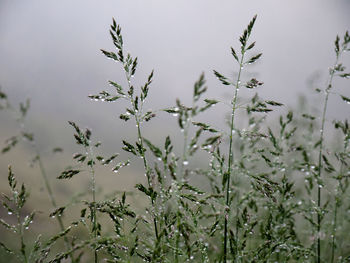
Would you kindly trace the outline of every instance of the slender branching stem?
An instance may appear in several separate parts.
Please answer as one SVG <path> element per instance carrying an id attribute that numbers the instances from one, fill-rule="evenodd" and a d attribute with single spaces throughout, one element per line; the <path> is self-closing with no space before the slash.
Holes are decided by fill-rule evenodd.
<path id="1" fill-rule="evenodd" d="M 55 208 L 57 208 L 57 204 L 55 198 L 53 194 L 52 189 L 47 176 L 46 171 L 42 162 L 41 157 L 38 151 L 37 152 L 37 159 L 39 166 L 40 171 L 45 185 L 47 191 L 52 205 Z M 62 218 L 60 217 L 62 216 L 58 216 L 56 217 L 61 231 L 63 231 L 65 230 Z M 67 247 L 68 248 L 70 247 L 69 244 L 67 237 L 64 237 L 64 240 Z"/>
<path id="2" fill-rule="evenodd" d="M 151 184 L 151 180 L 149 172 L 149 167 L 146 158 L 144 150 L 143 138 L 141 133 L 140 122 L 137 117 L 135 117 L 136 123 L 137 124 L 138 138 L 140 145 L 142 149 L 141 156 L 143 160 L 144 169 L 146 170 L 146 174 L 148 182 L 148 185 L 150 188 Z M 157 219 L 155 215 L 153 218 L 153 222 L 155 230 L 155 234 L 157 241 L 159 237 L 158 232 Z M 151 203 L 154 210 L 156 208 L 154 202 L 153 198 L 151 198 Z"/>
<path id="3" fill-rule="evenodd" d="M 41 156 L 37 147 L 35 139 L 34 138 L 31 144 L 33 147 L 36 154 L 36 159 L 38 163 L 39 167 L 40 173 L 44 182 L 45 187 L 48 194 L 52 206 L 55 210 L 57 207 L 57 203 L 54 196 L 45 168 L 41 159 Z M 23 133 L 24 131 L 25 123 L 24 116 L 20 115 L 18 118 L 19 126 Z M 60 230 L 63 232 L 65 229 L 63 221 L 61 215 L 56 217 Z M 18 111 L 7 101 L 7 108 L 11 110 L 14 114 L 18 115 Z M 64 235 L 64 242 L 67 249 L 71 249 L 68 238 Z M 74 258 L 72 254 L 70 254 L 70 258 L 72 263 L 75 262 Z"/>
<path id="4" fill-rule="evenodd" d="M 89 166 L 90 167 L 91 183 L 92 202 L 93 204 L 91 212 L 92 230 L 94 239 L 96 241 L 98 234 L 97 216 L 96 199 L 96 182 L 94 165 L 93 160 L 93 151 L 91 146 L 90 145 L 89 151 L 91 159 Z M 95 247 L 94 254 L 94 262 L 97 263 L 98 261 L 98 257 L 96 248 Z"/>
<path id="5" fill-rule="evenodd" d="M 318 159 L 317 189 L 317 205 L 320 210 L 321 210 L 321 202 L 322 204 L 321 195 L 322 185 L 321 181 L 322 171 L 323 166 L 322 159 L 324 143 L 324 134 L 326 115 L 329 97 L 330 91 L 332 87 L 332 84 L 335 72 L 333 69 L 338 63 L 339 58 L 341 53 L 337 53 L 336 60 L 334 64 L 334 67 L 331 69 L 329 77 L 328 84 L 325 91 L 326 94 L 324 102 L 321 122 L 320 139 L 320 145 Z M 317 247 L 316 262 L 319 263 L 321 262 L 321 241 L 320 237 L 321 225 L 321 215 L 319 211 L 317 214 Z"/>
<path id="6" fill-rule="evenodd" d="M 183 131 L 184 135 L 184 140 L 182 153 L 182 157 L 180 167 L 180 175 L 183 176 L 185 163 L 187 160 L 188 156 L 188 137 L 190 126 L 191 121 L 192 123 L 192 113 L 190 113 L 188 118 L 186 119 L 184 129 Z M 195 102 L 194 98 L 193 96 L 192 103 L 192 109 L 194 108 Z"/>
<path id="7" fill-rule="evenodd" d="M 180 166 L 180 175 L 183 176 L 184 171 L 185 161 L 187 161 L 187 154 L 188 142 L 188 138 L 189 126 L 190 120 L 187 120 L 184 129 L 184 140 L 182 156 Z"/>
<path id="8" fill-rule="evenodd" d="M 146 174 L 148 185 L 150 188 L 152 184 L 149 171 L 150 170 L 145 154 L 144 147 L 144 143 L 142 135 L 141 130 L 140 114 L 142 111 L 143 102 L 141 100 L 140 110 L 137 110 L 134 105 L 135 105 L 134 100 L 132 96 L 129 96 L 130 100 L 135 112 L 135 120 L 137 128 L 137 131 L 138 141 L 141 147 L 141 157 L 143 160 L 143 164 Z M 158 232 L 157 219 L 155 215 L 153 218 L 153 222 L 155 230 L 155 234 L 157 241 L 159 237 Z M 130 81 L 130 76 L 129 76 L 126 71 L 125 74 L 128 84 L 129 90 L 131 87 Z M 151 198 L 152 209 L 156 209 L 153 198 Z"/>
<path id="9" fill-rule="evenodd" d="M 21 223 L 20 213 L 19 209 L 17 209 L 16 214 L 18 226 L 19 235 L 20 235 L 21 246 L 20 250 L 23 257 L 24 262 L 27 263 L 28 261 L 27 255 L 26 252 L 26 248 L 24 240 L 24 231 L 22 221 Z M 14 199 L 17 200 L 17 199 L 18 198 Z"/>
<path id="10" fill-rule="evenodd" d="M 339 205 L 337 199 L 335 202 L 335 206 L 333 220 L 332 225 L 333 223 L 332 236 L 332 244 L 331 259 L 331 263 L 334 263 L 335 248 L 336 244 L 336 240 L 335 235 L 336 237 L 337 221 L 337 214 Z"/>
<path id="11" fill-rule="evenodd" d="M 230 124 L 229 137 L 229 153 L 227 177 L 226 194 L 226 203 L 227 211 L 225 212 L 224 227 L 224 262 L 226 262 L 227 258 L 227 246 L 228 228 L 228 224 L 230 205 L 230 185 L 232 169 L 232 165 L 234 160 L 233 147 L 233 134 L 235 127 L 234 123 L 235 117 L 238 92 L 240 85 L 241 74 L 243 67 L 244 53 L 244 49 L 241 56 L 241 57 L 239 70 L 237 79 L 235 84 L 235 88 L 232 103 L 232 108 Z M 238 217 L 238 213 L 236 216 Z"/>
<path id="12" fill-rule="evenodd" d="M 39 166 L 40 171 L 45 185 L 47 191 L 52 205 L 55 208 L 57 208 L 57 204 L 55 199 L 49 182 L 47 176 L 46 171 L 43 165 L 39 152 L 37 150 L 37 159 Z M 59 224 L 61 228 L 61 230 L 64 230 L 63 224 L 61 224 L 62 220 L 61 221 L 60 217 L 57 217 Z"/>
<path id="13" fill-rule="evenodd" d="M 175 246 L 175 263 L 178 263 L 179 261 L 179 257 L 178 253 L 179 255 L 178 249 L 179 251 L 180 235 L 180 230 L 179 232 L 181 222 L 180 219 L 179 210 L 176 215 L 177 219 L 176 222 L 176 226 L 177 230 L 175 244 L 176 248 Z"/>
<path id="14" fill-rule="evenodd" d="M 188 137 L 190 126 L 190 124 L 192 120 L 192 113 L 190 113 L 190 117 L 186 118 L 184 129 L 183 131 L 184 135 L 184 139 L 183 148 L 180 166 L 180 175 L 183 179 L 184 175 L 184 170 L 185 162 L 187 162 L 188 154 Z M 181 225 L 180 218 L 180 214 L 179 212 L 176 214 L 177 218 L 177 229 L 175 245 L 176 245 L 175 250 L 175 263 L 179 262 L 178 254 L 180 239 L 180 223 Z M 194 106 L 194 99 L 193 97 L 192 104 L 192 109 Z M 187 111 L 185 114 L 187 115 Z"/>
<path id="15" fill-rule="evenodd" d="M 332 231 L 332 244 L 331 259 L 331 263 L 334 263 L 335 252 L 336 244 L 337 224 L 338 222 L 338 209 L 340 208 L 341 204 L 340 200 L 338 199 L 342 196 L 340 196 L 340 191 L 342 191 L 341 186 L 341 182 L 342 178 L 339 178 L 338 181 L 337 192 L 335 196 L 335 203 L 333 219 L 332 226 L 333 226 Z M 345 154 L 348 146 L 349 144 L 349 140 L 346 140 L 345 142 L 344 149 L 343 153 Z M 342 175 L 344 166 L 343 161 L 340 166 L 340 175 L 341 173 Z"/>
<path id="16" fill-rule="evenodd" d="M 184 128 L 184 140 L 183 151 L 180 166 L 180 175 L 183 179 L 184 173 L 184 162 L 186 161 L 187 151 L 188 129 L 189 131 L 189 122 L 186 122 L 186 124 Z M 175 263 L 178 263 L 179 261 L 178 253 L 180 240 L 180 232 L 179 230 L 181 222 L 180 223 L 180 219 L 179 210 L 176 214 L 177 219 L 176 224 L 177 232 L 176 232 L 175 251 Z M 176 189 L 177 192 L 179 190 L 177 189 Z M 178 188 L 178 184 L 177 187 Z"/>
<path id="17" fill-rule="evenodd" d="M 42 177 L 47 191 L 52 205 L 55 209 L 57 208 L 57 204 L 50 184 L 48 179 L 46 171 L 42 162 L 41 157 L 38 150 L 36 149 L 37 156 L 37 160 L 39 165 L 40 172 Z M 59 225 L 61 231 L 64 231 L 65 229 L 64 224 L 62 218 L 62 216 L 57 216 L 56 218 Z M 68 239 L 65 235 L 64 238 L 64 242 L 67 249 L 70 249 L 71 247 Z M 70 256 L 71 262 L 75 262 L 74 258 L 72 254 L 70 254 Z"/>

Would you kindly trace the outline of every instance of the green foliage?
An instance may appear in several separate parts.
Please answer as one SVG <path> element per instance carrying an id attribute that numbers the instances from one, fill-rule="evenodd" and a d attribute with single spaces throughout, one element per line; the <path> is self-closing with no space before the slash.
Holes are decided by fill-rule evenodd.
<path id="1" fill-rule="evenodd" d="M 253 53 L 257 42 L 250 40 L 257 17 L 253 17 L 239 39 L 240 47 L 237 53 L 234 48 L 230 49 L 238 74 L 232 79 L 214 70 L 214 75 L 232 94 L 227 103 L 230 107 L 227 131 L 206 122 L 205 114 L 221 101 L 205 97 L 207 89 L 204 72 L 193 85 L 192 104 L 186 105 L 177 98 L 174 106 L 155 111 L 145 109 L 145 101 L 149 99 L 154 72 L 150 73 L 141 87 L 136 87 L 133 81 L 138 65 L 138 59 L 125 52 L 121 28 L 114 19 L 109 31 L 116 51 L 101 50 L 104 55 L 117 63 L 125 75 L 126 85 L 121 85 L 122 80 L 109 81 L 112 91 L 103 91 L 87 97 L 95 101 L 118 103 L 122 99 L 128 104 L 119 116 L 122 121 L 133 121 L 136 127 L 128 140 L 121 139 L 122 149 L 130 156 L 130 160 L 118 161 L 118 152 L 104 158 L 100 141 L 94 141 L 91 129 L 82 129 L 74 122 L 70 121 L 79 152 L 72 155 L 74 164 L 66 167 L 57 177 L 64 183 L 89 175 L 90 187 L 73 202 L 58 206 L 39 152 L 36 147 L 34 134 L 26 130 L 24 124 L 30 105 L 29 100 L 15 108 L 10 103 L 6 94 L 0 89 L 0 109 L 15 112 L 20 128 L 19 132 L 5 141 L 2 153 L 7 153 L 24 140 L 33 146 L 35 155 L 31 162 L 38 164 L 52 208 L 48 216 L 56 219 L 60 230 L 52 236 L 36 235 L 35 239 L 26 233 L 36 214 L 25 209 L 29 195 L 24 184 L 19 187 L 10 166 L 8 170 L 9 194 L 3 194 L 2 205 L 8 216 L 0 219 L 0 226 L 18 239 L 19 247 L 0 239 L 0 249 L 19 262 L 243 262 L 348 262 L 350 258 L 348 230 L 350 226 L 349 201 L 350 126 L 347 120 L 333 120 L 338 147 L 325 136 L 328 97 L 334 93 L 334 77 L 349 78 L 346 68 L 341 62 L 344 52 L 350 50 L 350 37 L 347 31 L 343 38 L 337 37 L 334 46 L 336 61 L 329 71 L 329 79 L 324 91 L 324 103 L 320 114 L 306 110 L 296 111 L 289 110 L 270 120 L 268 113 L 285 107 L 283 103 L 262 98 L 255 92 L 247 99 L 240 98 L 240 88 L 245 87 L 250 92 L 264 84 L 254 77 L 244 78 L 244 71 L 261 58 L 262 54 Z M 137 183 L 133 192 L 111 193 L 104 197 L 97 195 L 99 180 L 99 166 L 110 166 L 113 172 L 134 163 L 141 158 L 146 181 Z M 182 135 L 180 140 L 166 135 L 162 144 L 144 136 L 144 123 L 156 118 L 156 113 L 174 116 Z M 72 222 L 63 217 L 70 213 L 77 208 L 81 215 Z M 195 163 L 196 153 L 206 159 L 207 165 L 200 167 Z M 345 108 L 350 101 L 348 96 L 339 93 Z M 181 150 L 174 146 L 174 141 L 182 146 Z M 53 152 L 62 152 L 62 148 L 56 147 Z M 247 122 L 238 122 L 237 118 L 244 118 Z M 74 227 L 80 231 L 72 234 Z M 136 203 L 131 200 L 131 194 Z"/>

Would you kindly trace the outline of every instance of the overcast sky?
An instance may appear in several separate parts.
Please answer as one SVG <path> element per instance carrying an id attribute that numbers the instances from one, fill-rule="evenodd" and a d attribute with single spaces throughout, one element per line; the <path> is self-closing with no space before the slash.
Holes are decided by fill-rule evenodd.
<path id="1" fill-rule="evenodd" d="M 265 84 L 259 91 L 263 97 L 277 100 L 290 105 L 295 105 L 299 93 L 311 93 L 306 84 L 308 79 L 316 74 L 320 74 L 320 84 L 324 86 L 328 68 L 334 61 L 333 43 L 337 33 L 343 35 L 350 26 L 350 1 L 300 0 L 287 1 L 275 0 L 234 1 L 222 0 L 218 1 L 200 0 L 134 0 L 122 1 L 62 0 L 58 1 L 40 0 L 17 1 L 11 0 L 0 0 L 0 86 L 9 94 L 11 99 L 17 102 L 29 96 L 32 100 L 32 119 L 39 118 L 42 125 L 59 126 L 69 120 L 82 120 L 90 125 L 110 122 L 121 113 L 119 106 L 108 106 L 91 102 L 86 96 L 108 88 L 107 80 L 122 82 L 123 76 L 120 66 L 102 55 L 100 49 L 112 50 L 113 46 L 108 31 L 113 16 L 121 26 L 126 50 L 139 57 L 139 67 L 135 79 L 136 83 L 142 83 L 153 68 L 156 76 L 150 94 L 153 108 L 173 105 L 176 96 L 189 101 L 193 84 L 201 72 L 205 72 L 211 97 L 223 99 L 230 91 L 214 78 L 211 70 L 215 69 L 227 75 L 233 75 L 236 68 L 230 53 L 230 46 L 239 47 L 238 38 L 252 17 L 258 13 L 258 18 L 251 38 L 257 41 L 256 52 L 264 52 L 260 63 L 247 69 Z M 340 100 L 336 98 L 330 100 L 334 107 L 329 113 L 334 115 L 340 113 Z M 349 83 L 346 91 L 342 82 L 338 88 L 350 96 Z M 349 115 L 349 110 L 341 110 L 343 116 Z M 345 60 L 350 67 L 349 57 Z"/>

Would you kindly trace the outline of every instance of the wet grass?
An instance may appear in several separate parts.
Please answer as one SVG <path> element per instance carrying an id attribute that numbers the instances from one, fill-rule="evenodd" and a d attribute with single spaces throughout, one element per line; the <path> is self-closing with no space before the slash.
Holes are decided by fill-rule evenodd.
<path id="1" fill-rule="evenodd" d="M 174 106 L 154 111 L 146 109 L 146 102 L 152 92 L 153 70 L 145 79 L 145 83 L 140 87 L 134 86 L 134 77 L 137 71 L 138 59 L 125 51 L 121 29 L 114 19 L 109 31 L 116 51 L 101 50 L 104 55 L 116 62 L 125 75 L 125 80 L 109 81 L 110 89 L 88 97 L 93 100 L 111 103 L 125 102 L 125 111 L 119 113 L 120 122 L 134 122 L 135 130 L 130 132 L 133 140 L 120 139 L 129 160 L 118 154 L 104 156 L 101 142 L 94 138 L 90 129 L 81 129 L 77 123 L 69 120 L 79 152 L 73 155 L 73 163 L 66 167 L 57 178 L 68 182 L 79 174 L 89 175 L 90 185 L 85 194 L 76 196 L 75 201 L 63 206 L 57 206 L 54 191 L 32 133 L 27 131 L 24 123 L 30 102 L 22 103 L 18 109 L 12 106 L 5 93 L 0 90 L 0 110 L 16 112 L 20 132 L 7 140 L 2 150 L 4 154 L 25 140 L 34 148 L 33 164 L 38 166 L 52 210 L 49 216 L 56 219 L 59 232 L 50 236 L 45 233 L 32 233 L 30 227 L 40 206 L 33 212 L 24 209 L 29 196 L 25 186 L 18 183 L 10 165 L 8 169 L 9 194 L 2 196 L 3 206 L 9 215 L 0 222 L 19 242 L 8 242 L 7 238 L 1 239 L 0 246 L 12 261 L 25 262 L 275 262 L 350 262 L 349 238 L 346 234 L 350 226 L 349 189 L 350 128 L 347 120 L 331 120 L 327 119 L 328 98 L 337 95 L 346 108 L 350 102 L 350 97 L 337 93 L 334 78 L 350 78 L 342 62 L 343 53 L 349 51 L 350 37 L 347 31 L 343 38 L 336 37 L 334 45 L 335 63 L 329 70 L 328 82 L 323 89 L 315 89 L 324 102 L 316 115 L 306 108 L 282 114 L 276 118 L 283 103 L 263 98 L 255 91 L 263 88 L 263 82 L 254 78 L 245 79 L 245 73 L 263 54 L 254 52 L 255 42 L 251 40 L 256 19 L 255 15 L 239 38 L 238 48 L 229 48 L 237 75 L 233 79 L 213 70 L 218 82 L 231 92 L 231 97 L 221 101 L 216 98 L 207 98 L 204 73 L 194 84 L 191 105 L 186 105 L 177 99 Z M 141 161 L 145 180 L 135 185 L 135 190 L 103 195 L 97 195 L 99 166 L 109 166 L 111 172 L 123 174 L 123 168 Z M 167 114 L 176 120 L 183 137 L 145 138 L 145 122 L 151 122 L 160 114 Z M 207 111 L 216 111 L 214 106 L 221 103 L 228 107 L 227 128 L 223 129 L 202 120 Z M 252 92 L 249 99 L 239 96 L 242 88 Z M 196 155 L 206 158 L 205 165 L 197 166 Z M 81 215 L 72 220 L 68 215 L 77 209 Z M 329 140 L 326 134 L 335 134 L 336 142 Z"/>

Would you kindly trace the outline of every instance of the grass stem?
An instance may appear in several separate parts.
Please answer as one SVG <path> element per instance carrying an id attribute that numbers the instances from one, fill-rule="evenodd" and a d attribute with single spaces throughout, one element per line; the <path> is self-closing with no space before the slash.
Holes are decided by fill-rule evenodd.
<path id="1" fill-rule="evenodd" d="M 93 151 L 91 146 L 90 145 L 89 151 L 91 160 L 89 164 L 87 165 L 90 167 L 91 183 L 92 200 L 93 206 L 91 212 L 92 230 L 94 239 L 96 239 L 93 241 L 96 241 L 98 234 L 97 212 L 96 203 L 96 181 L 94 165 L 93 158 Z M 98 261 L 98 256 L 96 248 L 94 250 L 94 262 L 97 263 Z"/>
<path id="2" fill-rule="evenodd" d="M 329 79 L 327 87 L 325 91 L 326 94 L 323 106 L 322 116 L 321 123 L 320 137 L 319 142 L 320 140 L 320 145 L 318 159 L 318 163 L 317 186 L 317 205 L 320 210 L 321 210 L 322 199 L 321 193 L 322 195 L 322 182 L 321 184 L 322 169 L 323 165 L 322 160 L 324 141 L 324 134 L 326 115 L 329 97 L 330 92 L 332 88 L 332 84 L 335 72 L 333 69 L 338 63 L 338 62 L 340 54 L 339 52 L 336 57 L 336 60 L 333 67 L 330 72 Z M 320 236 L 321 226 L 321 216 L 320 211 L 317 215 L 317 248 L 316 261 L 317 263 L 321 263 L 321 240 Z"/>
<path id="3" fill-rule="evenodd" d="M 229 153 L 227 177 L 226 194 L 226 203 L 227 209 L 224 220 L 224 261 L 225 263 L 227 260 L 227 249 L 228 229 L 228 223 L 230 207 L 230 185 L 232 170 L 232 165 L 234 160 L 233 147 L 233 134 L 235 127 L 234 123 L 235 117 L 237 100 L 239 87 L 240 84 L 241 74 L 243 67 L 244 53 L 244 49 L 241 56 L 241 57 L 239 70 L 237 79 L 235 85 L 235 89 L 232 102 L 232 108 L 230 124 L 229 137 Z M 238 213 L 236 216 L 238 217 Z M 236 249 L 237 251 L 237 247 L 236 245 Z M 238 238 L 237 235 L 236 238 Z M 236 243 L 238 246 L 237 242 Z"/>
<path id="4" fill-rule="evenodd" d="M 141 157 L 143 160 L 143 164 L 146 174 L 148 185 L 151 188 L 152 184 L 149 172 L 150 168 L 147 162 L 144 149 L 144 144 L 143 137 L 141 131 L 140 124 L 141 126 L 140 118 L 142 110 L 143 105 L 143 101 L 141 101 L 140 110 L 136 109 L 133 97 L 130 94 L 129 96 L 132 106 L 135 113 L 134 117 L 137 128 L 137 133 L 138 141 L 141 147 Z M 156 216 L 153 217 L 153 222 L 155 231 L 155 235 L 157 241 L 159 237 L 158 232 L 158 228 Z M 127 81 L 129 89 L 131 88 L 131 80 L 129 75 L 128 75 L 126 71 L 125 70 L 125 74 Z M 153 198 L 151 198 L 151 204 L 153 209 L 156 209 Z"/>

